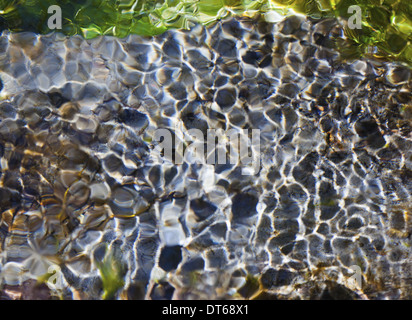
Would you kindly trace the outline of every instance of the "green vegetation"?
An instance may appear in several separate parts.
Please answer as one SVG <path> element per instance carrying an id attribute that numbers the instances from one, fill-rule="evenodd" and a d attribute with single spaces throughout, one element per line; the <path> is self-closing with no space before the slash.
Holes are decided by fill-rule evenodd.
<path id="1" fill-rule="evenodd" d="M 194 23 L 208 24 L 230 15 L 238 15 L 251 16 L 272 11 L 285 15 L 298 12 L 314 19 L 337 17 L 347 22 L 352 13 L 348 13 L 348 8 L 352 5 L 358 5 L 362 10 L 362 29 L 350 29 L 346 26 L 345 31 L 348 41 L 336 45 L 346 58 L 358 58 L 365 55 L 386 60 L 396 60 L 412 65 L 412 1 L 408 0 L 162 0 L 35 0 L 0 0 L 0 30 L 8 29 L 15 32 L 22 31 L 31 31 L 44 34 L 50 32 L 47 22 L 51 14 L 46 13 L 49 6 L 57 4 L 61 7 L 63 21 L 62 32 L 67 35 L 81 34 L 86 38 L 93 38 L 100 35 L 112 35 L 118 37 L 124 37 L 130 34 L 150 36 L 160 34 L 171 28 L 187 29 Z"/>
<path id="2" fill-rule="evenodd" d="M 124 273 L 123 269 L 118 261 L 113 256 L 112 252 L 106 251 L 106 254 L 104 258 L 101 262 L 96 261 L 96 265 L 99 270 L 102 281 L 103 289 L 103 293 L 102 298 L 106 300 L 113 299 L 115 295 L 119 289 L 123 288 L 124 284 L 123 277 L 124 277 Z"/>

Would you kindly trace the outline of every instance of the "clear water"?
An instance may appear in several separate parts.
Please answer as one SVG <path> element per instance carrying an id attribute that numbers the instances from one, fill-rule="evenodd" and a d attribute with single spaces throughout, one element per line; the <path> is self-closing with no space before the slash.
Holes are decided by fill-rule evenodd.
<path id="1" fill-rule="evenodd" d="M 398 64 L 361 60 L 344 62 L 330 46 L 331 40 L 345 37 L 335 21 L 327 20 L 314 24 L 304 18 L 293 16 L 275 24 L 242 18 L 225 20 L 207 28 L 198 26 L 189 31 L 169 31 L 153 38 L 134 36 L 124 38 L 104 37 L 87 40 L 74 36 L 3 33 L 0 39 L 0 75 L 3 85 L 0 107 L 0 223 L 2 297 L 28 297 L 18 288 L 36 281 L 45 281 L 45 297 L 71 299 L 129 299 L 296 298 L 411 299 L 411 122 L 410 69 Z M 159 128 L 169 129 L 175 137 L 186 136 L 186 146 L 189 129 L 260 130 L 259 170 L 250 176 L 242 174 L 243 162 L 220 164 L 192 163 L 187 157 L 182 165 L 158 152 L 153 137 Z"/>

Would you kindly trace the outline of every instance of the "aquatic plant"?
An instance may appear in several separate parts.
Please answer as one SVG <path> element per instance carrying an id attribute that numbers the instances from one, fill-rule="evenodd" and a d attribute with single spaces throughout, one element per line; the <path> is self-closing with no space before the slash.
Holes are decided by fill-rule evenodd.
<path id="1" fill-rule="evenodd" d="M 123 275 L 123 270 L 120 263 L 116 259 L 113 255 L 113 252 L 107 250 L 106 255 L 102 261 L 95 261 L 100 274 L 102 280 L 103 292 L 102 298 L 106 300 L 113 299 L 117 291 L 124 286 Z"/>
<path id="2" fill-rule="evenodd" d="M 385 60 L 406 62 L 410 67 L 412 63 L 412 3 L 408 0 L 168 0 L 164 1 L 158 0 L 135 1 L 131 0 L 76 0 L 72 1 L 64 0 L 57 1 L 53 0 L 0 0 L 0 30 L 21 31 L 31 31 L 42 34 L 51 32 L 47 22 L 51 15 L 48 11 L 49 7 L 57 4 L 62 10 L 62 32 L 67 35 L 81 34 L 88 39 L 101 35 L 110 35 L 123 38 L 129 34 L 151 36 L 160 34 L 170 29 L 187 29 L 196 22 L 207 25 L 230 15 L 260 16 L 270 21 L 287 14 L 300 13 L 315 19 L 330 18 L 338 18 L 344 23 L 344 30 L 347 41 L 341 41 L 335 44 L 344 58 L 351 59 L 367 56 Z M 347 26 L 347 21 L 354 13 L 348 8 L 354 5 L 361 7 L 361 29 L 352 29 Z"/>

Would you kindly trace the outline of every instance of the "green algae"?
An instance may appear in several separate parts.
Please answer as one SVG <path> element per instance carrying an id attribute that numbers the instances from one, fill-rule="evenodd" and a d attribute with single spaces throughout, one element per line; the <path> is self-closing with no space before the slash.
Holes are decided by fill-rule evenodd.
<path id="1" fill-rule="evenodd" d="M 119 290 L 124 287 L 124 281 L 123 279 L 124 275 L 124 271 L 121 265 L 114 256 L 112 251 L 108 251 L 106 247 L 106 253 L 104 259 L 101 261 L 95 261 L 101 277 L 103 289 L 103 293 L 102 298 L 106 300 L 113 299 L 118 291 Z"/>
<path id="2" fill-rule="evenodd" d="M 242 298 L 246 299 L 250 299 L 257 295 L 260 291 L 260 287 L 259 278 L 250 274 L 247 274 L 246 280 L 244 285 L 240 288 L 239 288 L 238 292 Z"/>
<path id="3" fill-rule="evenodd" d="M 122 37 L 132 34 L 151 36 L 160 34 L 170 29 L 187 29 L 196 22 L 207 25 L 231 15 L 252 16 L 273 11 L 280 15 L 298 13 L 303 14 L 313 19 L 338 18 L 343 22 L 347 41 L 337 43 L 336 47 L 345 59 L 357 59 L 364 56 L 378 58 L 387 61 L 400 61 L 412 66 L 412 2 L 408 0 L 168 0 L 164 1 L 158 0 L 135 1 L 131 0 L 59 0 L 0 0 L 0 30 L 9 30 L 14 32 L 29 31 L 44 34 L 51 32 L 47 22 L 51 15 L 47 12 L 49 7 L 57 4 L 62 9 L 62 27 L 60 31 L 69 36 L 79 34 L 88 39 L 103 35 Z M 354 13 L 348 9 L 353 5 L 357 5 L 362 9 L 361 29 L 349 29 L 346 22 Z"/>

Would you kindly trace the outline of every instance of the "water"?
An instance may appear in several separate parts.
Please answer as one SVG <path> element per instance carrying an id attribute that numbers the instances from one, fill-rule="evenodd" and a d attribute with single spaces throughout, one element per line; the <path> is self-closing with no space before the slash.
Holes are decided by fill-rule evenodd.
<path id="1" fill-rule="evenodd" d="M 50 287 L 48 295 L 65 299 L 136 298 L 200 299 L 223 298 L 318 298 L 389 299 L 411 298 L 411 122 L 410 69 L 399 64 L 379 62 L 365 59 L 345 62 L 331 46 L 332 40 L 345 37 L 335 20 L 324 20 L 315 24 L 299 16 L 291 16 L 276 24 L 243 18 L 233 18 L 219 22 L 208 28 L 197 26 L 188 31 L 173 31 L 151 38 L 132 35 L 122 39 L 103 37 L 87 40 L 74 36 L 3 33 L 0 39 L 0 76 L 4 84 L 0 106 L 0 152 L 1 270 L 4 293 L 9 296 L 23 283 L 43 279 Z M 213 165 L 190 163 L 176 164 L 157 151 L 153 137 L 158 128 L 168 129 L 178 137 L 191 129 L 260 130 L 260 170 L 251 176 L 242 174 L 243 163 Z M 55 272 L 55 281 L 48 281 Z"/>

